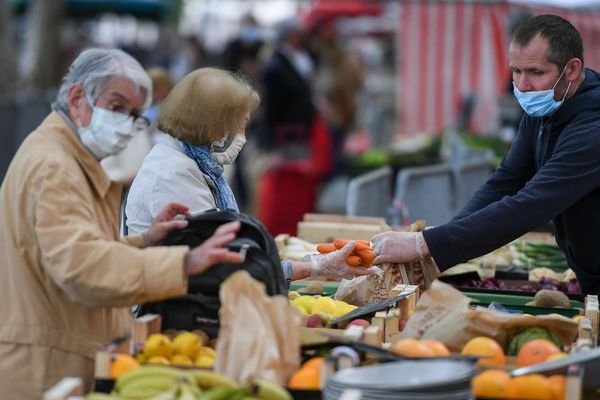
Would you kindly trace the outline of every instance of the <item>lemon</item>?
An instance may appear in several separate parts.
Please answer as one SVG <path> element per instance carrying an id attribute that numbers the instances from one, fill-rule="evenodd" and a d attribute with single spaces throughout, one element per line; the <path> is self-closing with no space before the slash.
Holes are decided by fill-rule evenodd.
<path id="1" fill-rule="evenodd" d="M 200 350 L 198 356 L 205 356 L 209 357 L 216 358 L 216 354 L 215 350 L 210 347 L 206 346 L 202 346 Z"/>
<path id="2" fill-rule="evenodd" d="M 297 307 L 302 307 L 309 314 L 313 313 L 312 309 L 313 305 L 316 301 L 316 299 L 312 296 L 303 295 L 291 301 L 291 304 Z"/>
<path id="3" fill-rule="evenodd" d="M 175 354 L 171 359 L 171 364 L 173 365 L 186 366 L 193 366 L 193 364 L 192 360 L 188 357 L 184 355 L 180 354 Z"/>
<path id="4" fill-rule="evenodd" d="M 571 318 L 574 322 L 575 322 L 579 324 L 580 321 L 583 317 L 583 315 L 576 315 Z"/>
<path id="5" fill-rule="evenodd" d="M 321 313 L 321 312 L 329 314 L 334 314 L 337 308 L 335 301 L 329 297 L 321 297 L 314 301 L 311 311 L 313 313 Z"/>
<path id="6" fill-rule="evenodd" d="M 153 364 L 168 365 L 170 364 L 169 360 L 165 357 L 161 356 L 152 356 L 154 357 L 150 357 L 146 362 L 146 364 Z"/>
<path id="7" fill-rule="evenodd" d="M 155 333 L 150 335 L 144 344 L 144 353 L 148 359 L 159 356 L 169 359 L 172 353 L 172 345 L 170 340 L 165 334 Z"/>
<path id="8" fill-rule="evenodd" d="M 175 337 L 172 343 L 173 350 L 175 354 L 187 356 L 190 359 L 194 359 L 197 357 L 201 347 L 202 347 L 201 338 L 197 334 L 190 332 L 183 332 Z"/>
<path id="9" fill-rule="evenodd" d="M 307 312 L 306 308 L 300 306 L 294 305 L 293 306 L 293 307 L 300 311 L 301 315 L 309 315 L 308 310 Z"/>
<path id="10" fill-rule="evenodd" d="M 301 296 L 299 292 L 295 291 L 289 291 L 288 294 L 288 299 L 291 301 Z"/>
<path id="11" fill-rule="evenodd" d="M 194 361 L 195 366 L 201 367 L 210 368 L 214 365 L 215 359 L 212 357 L 201 355 Z"/>

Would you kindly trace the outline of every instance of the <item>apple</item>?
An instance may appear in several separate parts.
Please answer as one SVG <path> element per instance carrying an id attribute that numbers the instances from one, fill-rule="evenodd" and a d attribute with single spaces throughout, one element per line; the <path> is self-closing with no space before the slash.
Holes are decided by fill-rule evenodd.
<path id="1" fill-rule="evenodd" d="M 370 325 L 369 321 L 368 321 L 364 319 L 354 319 L 348 324 L 350 325 L 354 325 L 361 326 L 365 328 L 369 327 Z"/>
<path id="2" fill-rule="evenodd" d="M 312 314 L 307 318 L 306 323 L 306 327 L 312 328 L 316 328 L 321 327 L 324 325 L 324 321 L 322 317 L 318 314 Z"/>

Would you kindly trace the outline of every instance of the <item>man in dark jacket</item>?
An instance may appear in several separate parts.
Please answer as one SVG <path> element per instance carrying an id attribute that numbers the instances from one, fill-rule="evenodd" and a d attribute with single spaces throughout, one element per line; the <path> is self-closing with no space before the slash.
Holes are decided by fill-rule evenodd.
<path id="1" fill-rule="evenodd" d="M 600 235 L 600 74 L 590 69 L 584 69 L 583 46 L 579 33 L 569 22 L 558 16 L 542 15 L 526 21 L 517 28 L 512 37 L 509 49 L 509 59 L 515 94 L 526 114 L 521 121 L 517 137 L 496 172 L 475 194 L 459 214 L 448 223 L 428 230 L 421 234 L 391 232 L 375 236 L 373 240 L 375 252 L 379 255 L 375 262 L 395 261 L 402 262 L 430 254 L 441 270 L 489 252 L 515 239 L 552 219 L 555 225 L 557 242 L 566 255 L 569 265 L 575 272 L 584 294 L 600 294 L 600 247 L 598 243 Z"/>
<path id="2" fill-rule="evenodd" d="M 265 113 L 267 136 L 260 145 L 266 148 L 278 148 L 299 145 L 306 145 L 308 142 L 315 113 L 310 82 L 313 71 L 313 63 L 311 57 L 304 48 L 304 36 L 299 22 L 295 17 L 281 22 L 277 26 L 278 46 L 266 64 L 264 72 L 265 104 Z"/>

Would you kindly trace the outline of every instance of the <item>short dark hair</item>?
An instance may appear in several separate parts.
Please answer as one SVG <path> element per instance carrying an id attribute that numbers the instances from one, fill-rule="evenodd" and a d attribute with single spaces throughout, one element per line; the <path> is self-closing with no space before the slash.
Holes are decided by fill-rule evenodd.
<path id="1" fill-rule="evenodd" d="M 583 42 L 579 33 L 573 25 L 568 21 L 560 16 L 546 14 L 534 17 L 525 21 L 518 26 L 513 33 L 511 39 L 511 43 L 521 47 L 526 46 L 538 34 L 542 37 L 548 40 L 549 48 L 547 56 L 549 61 L 557 65 L 562 70 L 571 58 L 579 58 L 584 63 L 583 48 Z"/>

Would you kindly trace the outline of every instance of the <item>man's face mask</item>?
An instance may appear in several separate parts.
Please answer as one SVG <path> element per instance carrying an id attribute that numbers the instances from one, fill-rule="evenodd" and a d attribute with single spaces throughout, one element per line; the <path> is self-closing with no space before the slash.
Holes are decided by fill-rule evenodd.
<path id="1" fill-rule="evenodd" d="M 99 160 L 118 153 L 124 149 L 133 137 L 134 133 L 134 118 L 129 115 L 112 111 L 97 107 L 93 107 L 92 117 L 90 123 L 87 127 L 79 127 L 78 133 L 83 143 L 98 160 Z"/>
<path id="2" fill-rule="evenodd" d="M 233 163 L 246 142 L 246 138 L 244 134 L 230 134 L 211 145 L 211 157 L 221 165 L 231 164 Z"/>
<path id="3" fill-rule="evenodd" d="M 521 92 L 517 87 L 513 81 L 514 94 L 524 111 L 529 115 L 533 117 L 539 117 L 548 116 L 555 112 L 563 103 L 566 96 L 571 86 L 572 81 L 569 84 L 561 100 L 559 101 L 554 100 L 555 94 L 555 88 L 562 77 L 566 69 L 566 65 L 557 80 L 551 89 L 538 91 Z"/>

